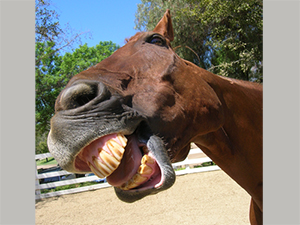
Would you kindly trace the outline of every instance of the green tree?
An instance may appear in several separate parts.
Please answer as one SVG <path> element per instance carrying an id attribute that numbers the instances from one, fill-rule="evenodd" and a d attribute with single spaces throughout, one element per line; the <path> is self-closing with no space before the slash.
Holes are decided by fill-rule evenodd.
<path id="1" fill-rule="evenodd" d="M 82 71 L 96 64 L 109 56 L 120 47 L 110 41 L 103 41 L 105 42 L 101 42 L 97 45 L 92 47 L 88 47 L 87 44 L 81 45 L 71 53 L 66 53 L 63 57 L 62 61 L 63 61 L 60 67 L 61 73 L 66 74 L 67 74 L 69 80 L 72 76 L 73 76 Z"/>
<path id="2" fill-rule="evenodd" d="M 54 106 L 57 96 L 66 85 L 70 78 L 80 72 L 96 64 L 109 56 L 118 49 L 118 46 L 110 41 L 108 42 L 101 42 L 97 45 L 93 47 L 88 47 L 87 44 L 80 46 L 71 53 L 67 53 L 63 56 L 60 56 L 56 49 L 55 43 L 50 41 L 43 43 L 36 43 L 36 56 L 37 58 L 44 54 L 48 56 L 41 58 L 36 65 L 36 140 L 36 154 L 48 152 L 47 143 L 47 137 L 50 127 L 50 120 L 54 113 Z"/>
<path id="3" fill-rule="evenodd" d="M 46 142 L 47 136 L 49 129 L 49 122 L 54 110 L 55 99 L 59 93 L 65 82 L 62 76 L 56 76 L 59 72 L 59 68 L 62 61 L 62 56 L 59 56 L 58 52 L 55 52 L 55 43 L 49 41 L 44 43 L 36 43 L 36 58 L 41 58 L 40 60 L 36 60 L 35 78 L 36 98 L 36 108 L 35 112 L 36 122 L 36 153 L 38 154 L 43 153 L 48 151 Z M 44 55 L 48 55 L 48 57 L 40 57 Z"/>
<path id="4" fill-rule="evenodd" d="M 235 0 L 231 1 L 217 0 L 176 0 L 172 1 L 156 0 L 142 0 L 142 3 L 138 5 L 138 9 L 136 15 L 136 29 L 144 31 L 153 29 L 162 16 L 166 9 L 170 9 L 172 15 L 175 39 L 172 44 L 180 56 L 195 63 L 201 67 L 220 75 L 241 79 L 262 82 L 262 1 L 256 0 Z"/>

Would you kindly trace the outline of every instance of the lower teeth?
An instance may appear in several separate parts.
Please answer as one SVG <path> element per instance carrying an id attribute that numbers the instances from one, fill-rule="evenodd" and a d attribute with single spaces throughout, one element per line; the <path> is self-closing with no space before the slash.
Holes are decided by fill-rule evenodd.
<path id="1" fill-rule="evenodd" d="M 136 174 L 128 181 L 119 187 L 120 189 L 125 190 L 129 190 L 135 188 L 139 186 L 147 181 L 151 180 L 151 176 L 153 172 L 153 167 L 152 169 L 151 164 L 154 164 L 154 160 L 149 156 L 145 154 L 141 160 L 141 164 Z M 147 163 L 149 164 L 146 164 Z"/>

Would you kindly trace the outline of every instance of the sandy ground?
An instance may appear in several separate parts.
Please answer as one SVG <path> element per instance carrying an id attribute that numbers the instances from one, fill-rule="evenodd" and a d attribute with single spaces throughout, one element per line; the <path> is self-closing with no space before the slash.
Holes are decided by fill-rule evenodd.
<path id="1" fill-rule="evenodd" d="M 63 225 L 67 224 L 90 225 L 94 224 L 109 225 L 138 225 L 142 224 L 151 225 L 171 225 L 175 224 L 182 225 L 188 224 L 189 225 L 199 224 L 204 225 L 249 225 L 248 215 L 250 196 L 222 171 L 214 171 L 178 176 L 175 184 L 168 190 L 145 198 L 134 203 L 124 203 L 117 198 L 112 187 L 98 190 L 66 195 L 58 197 L 48 198 L 36 203 L 36 224 L 47 224 Z"/>
<path id="2" fill-rule="evenodd" d="M 43 165 L 37 166 L 37 169 L 42 169 L 40 168 L 46 169 L 57 166 L 57 164 L 51 164 L 49 165 Z"/>

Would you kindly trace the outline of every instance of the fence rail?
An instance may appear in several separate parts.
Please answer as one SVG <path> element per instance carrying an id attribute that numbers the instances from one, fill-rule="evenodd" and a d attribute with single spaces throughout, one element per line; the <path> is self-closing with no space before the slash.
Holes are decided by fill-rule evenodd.
<path id="1" fill-rule="evenodd" d="M 112 187 L 107 182 L 103 183 L 82 187 L 73 188 L 65 190 L 58 191 L 46 193 L 41 194 L 41 190 L 63 186 L 73 184 L 88 182 L 99 180 L 98 176 L 92 175 L 92 176 L 76 178 L 63 180 L 41 184 L 39 180 L 47 178 L 56 177 L 67 176 L 74 177 L 75 175 L 71 173 L 64 170 L 60 171 L 39 174 L 36 168 L 36 199 L 40 199 L 44 198 L 57 196 L 67 194 L 76 193 L 103 188 Z M 212 160 L 208 157 L 198 148 L 192 148 L 189 153 L 187 157 L 184 161 L 172 164 L 173 167 L 177 176 L 192 173 L 206 172 L 208 171 L 221 170 L 218 166 L 214 165 L 203 167 L 195 167 L 203 163 L 208 162 L 212 162 Z M 42 159 L 52 157 L 50 153 L 43 154 L 35 155 L 35 159 Z"/>

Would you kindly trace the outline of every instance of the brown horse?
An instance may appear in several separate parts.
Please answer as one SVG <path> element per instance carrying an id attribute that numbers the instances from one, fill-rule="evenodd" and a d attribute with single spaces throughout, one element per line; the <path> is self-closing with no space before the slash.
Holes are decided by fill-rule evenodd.
<path id="1" fill-rule="evenodd" d="M 173 39 L 173 29 L 169 10 L 168 10 L 152 32 L 141 32 L 130 38 L 126 44 L 105 60 L 73 77 L 57 98 L 55 114 L 51 120 L 51 129 L 48 139 L 48 145 L 51 153 L 63 168 L 74 173 L 82 173 L 93 172 L 100 177 L 107 177 L 107 181 L 114 186 L 117 196 L 123 201 L 132 202 L 171 187 L 175 181 L 175 174 L 170 162 L 183 161 L 189 152 L 191 141 L 198 146 L 233 179 L 251 195 L 250 218 L 251 224 L 262 224 L 262 85 L 217 76 L 179 57 L 173 50 L 170 43 Z"/>

